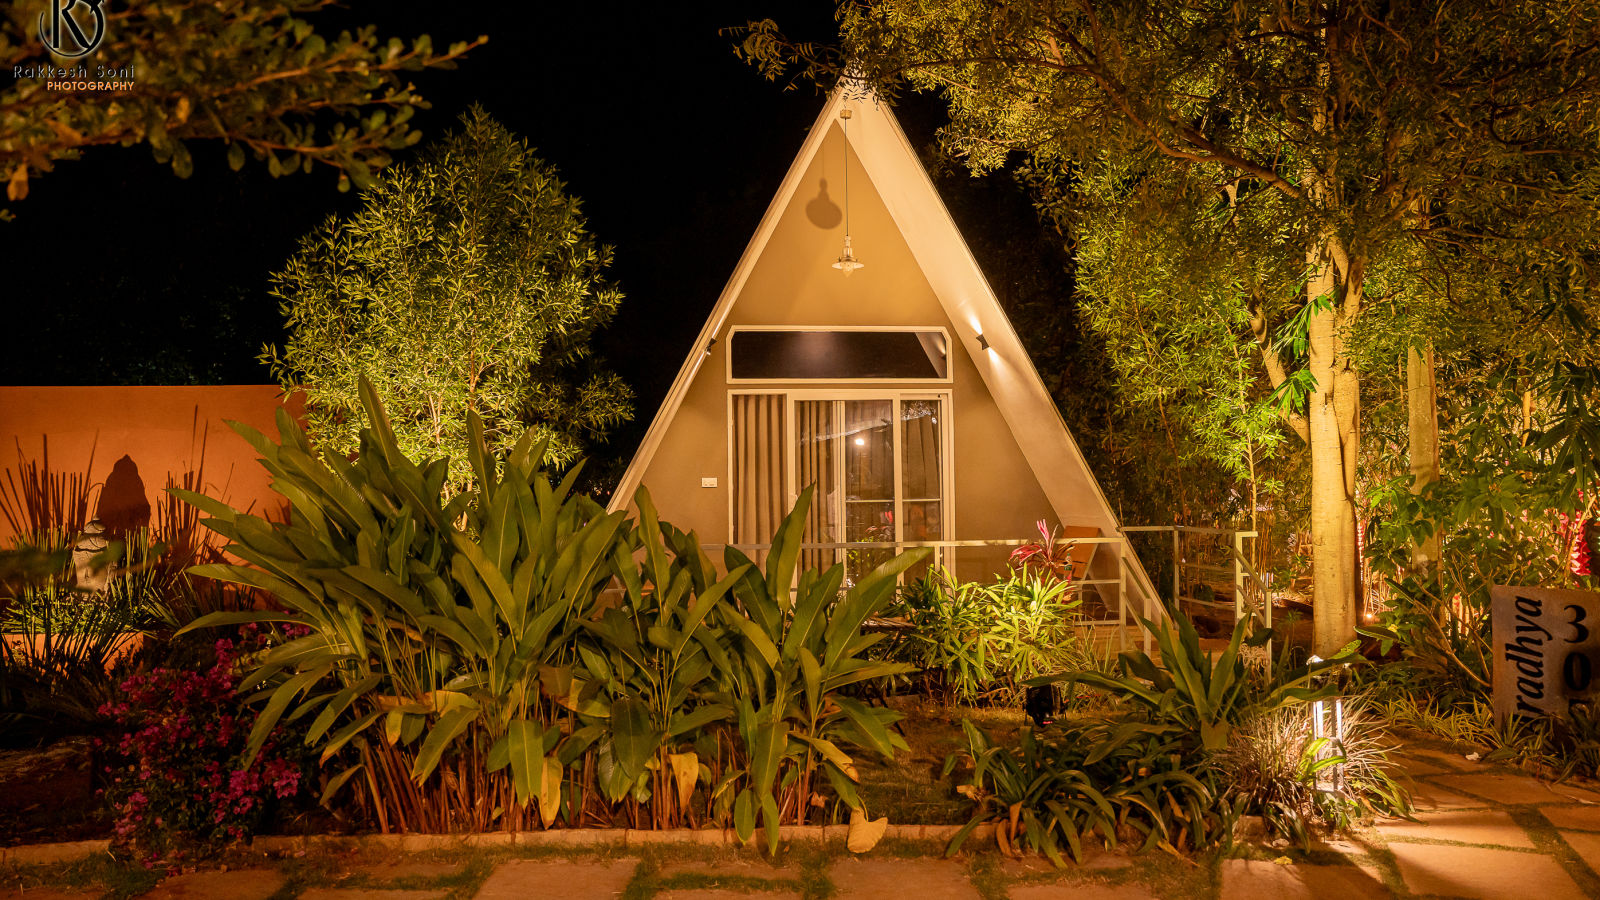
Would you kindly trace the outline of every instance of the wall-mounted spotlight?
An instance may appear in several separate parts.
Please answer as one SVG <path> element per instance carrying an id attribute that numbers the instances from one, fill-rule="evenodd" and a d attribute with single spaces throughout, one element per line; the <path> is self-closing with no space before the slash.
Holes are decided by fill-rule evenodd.
<path id="1" fill-rule="evenodd" d="M 989 350 L 990 346 L 984 335 L 981 332 L 976 335 L 977 342 L 982 350 Z"/>
<path id="2" fill-rule="evenodd" d="M 713 337 L 706 346 L 704 352 L 705 356 L 709 357 L 712 351 L 712 347 L 717 343 L 717 338 Z"/>

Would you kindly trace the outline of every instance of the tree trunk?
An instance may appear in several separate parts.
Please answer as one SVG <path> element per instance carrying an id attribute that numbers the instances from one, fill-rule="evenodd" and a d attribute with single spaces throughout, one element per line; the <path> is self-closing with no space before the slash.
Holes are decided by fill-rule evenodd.
<path id="1" fill-rule="evenodd" d="M 1422 349 L 1408 349 L 1406 369 L 1410 470 L 1413 477 L 1412 492 L 1418 494 L 1440 478 L 1440 465 L 1437 412 L 1437 394 L 1434 353 L 1431 344 Z M 1430 571 L 1439 558 L 1439 537 L 1437 533 L 1414 546 L 1412 556 L 1412 574 L 1422 577 Z"/>
<path id="2" fill-rule="evenodd" d="M 1313 275 L 1307 283 L 1308 303 L 1324 298 L 1333 300 L 1329 307 L 1312 313 L 1308 325 L 1308 368 L 1315 381 L 1307 409 L 1311 471 L 1310 519 L 1312 539 L 1313 585 L 1313 651 L 1319 655 L 1329 657 L 1355 638 L 1358 610 L 1355 496 L 1357 451 L 1359 443 L 1359 378 L 1343 346 L 1342 327 L 1359 302 L 1359 274 L 1336 266 L 1335 259 L 1343 259 L 1343 249 L 1333 235 L 1324 231 L 1308 255 Z"/>

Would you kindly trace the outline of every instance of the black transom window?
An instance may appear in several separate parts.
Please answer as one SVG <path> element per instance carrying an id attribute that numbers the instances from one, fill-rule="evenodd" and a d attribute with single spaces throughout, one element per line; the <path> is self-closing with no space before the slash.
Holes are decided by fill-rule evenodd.
<path id="1" fill-rule="evenodd" d="M 739 329 L 730 338 L 730 376 L 736 380 L 802 381 L 807 380 L 944 380 L 949 377 L 947 336 L 941 330 L 783 330 Z"/>

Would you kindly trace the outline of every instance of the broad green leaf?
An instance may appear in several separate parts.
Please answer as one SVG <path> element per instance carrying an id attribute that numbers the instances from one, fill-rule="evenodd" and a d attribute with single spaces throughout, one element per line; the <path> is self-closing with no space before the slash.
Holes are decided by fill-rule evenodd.
<path id="1" fill-rule="evenodd" d="M 506 734 L 508 752 L 517 799 L 520 804 L 530 804 L 544 788 L 544 733 L 540 723 L 518 718 L 509 724 Z"/>
<path id="2" fill-rule="evenodd" d="M 615 747 L 616 761 L 630 781 L 644 771 L 645 764 L 654 753 L 659 745 L 659 737 L 652 727 L 648 705 L 639 700 L 624 697 L 611 704 L 611 726 Z"/>
<path id="3" fill-rule="evenodd" d="M 319 799 L 319 805 L 327 807 L 330 801 L 351 778 L 364 770 L 364 764 L 357 764 L 346 769 L 328 781 Z"/>
<path id="4" fill-rule="evenodd" d="M 457 708 L 439 717 L 428 731 L 412 766 L 412 777 L 419 784 L 432 774 L 449 745 L 477 720 L 480 711 L 473 709 Z"/>

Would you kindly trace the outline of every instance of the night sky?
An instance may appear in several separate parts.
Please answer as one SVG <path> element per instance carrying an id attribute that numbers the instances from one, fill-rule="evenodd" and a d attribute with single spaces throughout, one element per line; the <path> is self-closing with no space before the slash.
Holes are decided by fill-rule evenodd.
<path id="1" fill-rule="evenodd" d="M 827 40 L 835 34 L 831 3 L 703 2 L 620 8 L 603 4 L 529 4 L 521 11 L 479 17 L 480 5 L 404 2 L 354 2 L 343 15 L 405 39 L 429 32 L 439 46 L 486 32 L 491 39 L 452 71 L 419 73 L 415 83 L 434 106 L 417 116 L 426 144 L 476 101 L 558 167 L 570 191 L 583 199 L 592 232 L 617 249 L 611 273 L 628 297 L 615 323 L 600 336 L 598 351 L 639 393 L 637 418 L 610 443 L 624 454 L 637 443 L 825 99 L 812 88 L 784 92 L 735 58 L 721 28 L 771 16 L 794 37 Z M 280 341 L 284 330 L 276 303 L 267 293 L 269 275 L 293 253 L 297 239 L 330 214 L 352 209 L 357 195 L 337 193 L 332 169 L 274 179 L 254 160 L 238 173 L 228 170 L 220 143 L 192 142 L 197 171 L 185 181 L 152 160 L 148 148 L 94 148 L 35 181 L 11 223 L 2 223 L 9 350 L 0 357 L 0 382 L 8 384 L 265 383 L 271 374 L 254 360 L 263 343 Z M 936 103 L 914 102 L 898 111 L 913 140 L 926 142 L 939 123 Z"/>

